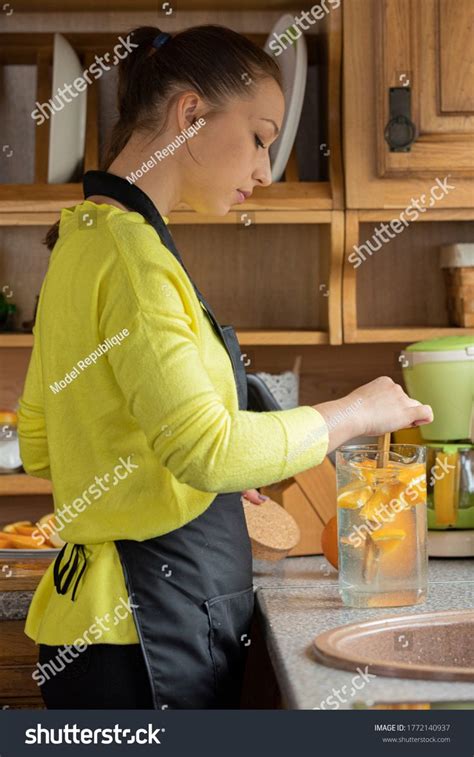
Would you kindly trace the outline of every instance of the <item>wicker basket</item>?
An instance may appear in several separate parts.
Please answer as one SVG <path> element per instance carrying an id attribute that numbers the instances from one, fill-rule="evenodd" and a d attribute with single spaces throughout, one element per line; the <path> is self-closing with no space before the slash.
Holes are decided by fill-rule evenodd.
<path id="1" fill-rule="evenodd" d="M 463 327 L 474 327 L 474 244 L 456 244 L 441 247 L 441 264 L 444 274 L 446 287 L 448 311 L 451 325 Z"/>

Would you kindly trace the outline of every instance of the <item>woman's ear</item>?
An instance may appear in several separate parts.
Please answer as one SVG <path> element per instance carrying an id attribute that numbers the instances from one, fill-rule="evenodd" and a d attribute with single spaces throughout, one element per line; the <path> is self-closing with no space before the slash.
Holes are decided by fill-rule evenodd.
<path id="1" fill-rule="evenodd" d="M 203 102 L 197 93 L 189 92 L 182 95 L 178 101 L 177 110 L 177 117 L 180 130 L 188 127 L 195 123 L 199 116 L 198 114 L 202 110 Z"/>

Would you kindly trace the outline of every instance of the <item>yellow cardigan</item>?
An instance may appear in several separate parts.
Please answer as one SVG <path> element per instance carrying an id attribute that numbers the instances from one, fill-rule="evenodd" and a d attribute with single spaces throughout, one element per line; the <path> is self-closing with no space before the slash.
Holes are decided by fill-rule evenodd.
<path id="1" fill-rule="evenodd" d="M 40 293 L 32 354 L 19 407 L 19 440 L 22 461 L 27 474 L 52 480 L 57 528 L 67 544 L 66 560 L 74 543 L 85 544 L 88 563 L 74 600 L 55 591 L 52 562 L 34 593 L 24 632 L 38 643 L 57 645 L 78 642 L 139 643 L 130 608 L 124 610 L 128 597 L 115 539 L 145 540 L 173 530 L 202 514 L 217 494 L 272 484 L 322 462 L 328 448 L 328 428 L 322 416 L 310 406 L 264 413 L 239 410 L 231 362 L 225 348 L 208 319 L 183 268 L 140 214 L 86 201 L 61 213 L 60 231 Z"/>

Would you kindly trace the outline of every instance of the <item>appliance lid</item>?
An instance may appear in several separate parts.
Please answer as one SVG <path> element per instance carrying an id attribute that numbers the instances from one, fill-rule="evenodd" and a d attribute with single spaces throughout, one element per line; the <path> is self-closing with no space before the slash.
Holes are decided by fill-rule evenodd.
<path id="1" fill-rule="evenodd" d="M 453 335 L 422 341 L 409 345 L 406 349 L 401 352 L 400 359 L 403 368 L 407 368 L 420 363 L 431 362 L 441 362 L 474 361 L 474 336 L 466 335 Z"/>

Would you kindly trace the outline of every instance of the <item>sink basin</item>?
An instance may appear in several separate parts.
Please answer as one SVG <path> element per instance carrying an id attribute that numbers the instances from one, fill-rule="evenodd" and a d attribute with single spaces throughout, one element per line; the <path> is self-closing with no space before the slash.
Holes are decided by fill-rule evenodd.
<path id="1" fill-rule="evenodd" d="M 474 610 L 452 610 L 446 611 L 390 616 L 375 620 L 344 625 L 319 634 L 313 641 L 313 648 L 318 661 L 328 666 L 353 671 L 366 666 L 371 673 L 392 677 L 474 682 Z"/>

